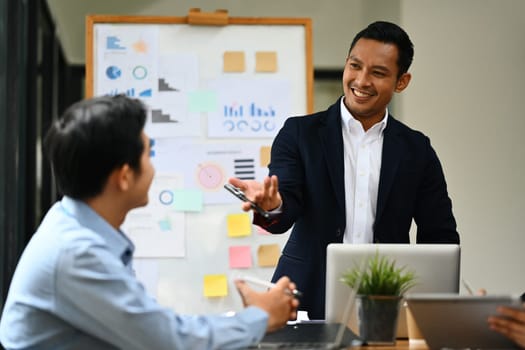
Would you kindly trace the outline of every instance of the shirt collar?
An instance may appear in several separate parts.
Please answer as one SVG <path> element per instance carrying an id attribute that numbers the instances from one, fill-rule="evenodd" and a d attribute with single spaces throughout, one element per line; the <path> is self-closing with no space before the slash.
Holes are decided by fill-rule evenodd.
<path id="1" fill-rule="evenodd" d="M 352 115 L 346 107 L 344 103 L 344 96 L 342 96 L 340 100 L 341 117 L 343 124 L 343 128 L 350 134 L 355 134 L 358 127 L 360 128 L 359 131 L 362 131 L 362 124 L 356 119 Z M 371 127 L 367 132 L 373 132 L 378 134 L 376 135 L 381 135 L 386 127 L 389 113 L 387 108 L 384 115 L 383 119 Z"/>
<path id="2" fill-rule="evenodd" d="M 61 205 L 66 212 L 68 214 L 74 217 L 78 222 L 82 226 L 89 229 L 103 238 L 106 242 L 109 250 L 126 265 L 128 265 L 132 258 L 135 247 L 129 238 L 122 232 L 114 228 L 88 205 L 84 202 L 67 196 L 64 196 L 61 201 Z"/>

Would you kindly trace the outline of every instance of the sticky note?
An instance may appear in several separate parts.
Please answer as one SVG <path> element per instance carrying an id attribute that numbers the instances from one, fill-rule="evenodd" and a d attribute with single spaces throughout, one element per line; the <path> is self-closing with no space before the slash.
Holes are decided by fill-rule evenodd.
<path id="1" fill-rule="evenodd" d="M 161 231 L 171 231 L 171 223 L 169 219 L 161 219 L 163 220 L 159 220 L 158 224 Z"/>
<path id="2" fill-rule="evenodd" d="M 182 189 L 178 190 L 172 190 L 173 198 L 173 208 L 177 211 L 185 211 L 196 212 L 201 212 L 203 208 L 203 195 L 202 191 L 193 189 Z"/>
<path id="3" fill-rule="evenodd" d="M 271 146 L 262 146 L 260 149 L 260 167 L 266 167 L 268 166 L 270 162 L 271 152 Z"/>
<path id="4" fill-rule="evenodd" d="M 227 279 L 226 275 L 222 274 L 217 274 L 213 275 L 204 275 L 204 297 L 218 297 L 227 296 L 228 292 Z"/>
<path id="5" fill-rule="evenodd" d="M 201 90 L 190 92 L 188 94 L 188 108 L 190 112 L 214 112 L 218 110 L 218 102 L 217 93 L 213 91 Z"/>
<path id="6" fill-rule="evenodd" d="M 256 53 L 256 72 L 277 72 L 277 53 L 273 51 L 260 51 Z"/>
<path id="7" fill-rule="evenodd" d="M 229 249 L 229 260 L 230 268 L 248 268 L 252 267 L 251 246 L 230 246 Z"/>
<path id="8" fill-rule="evenodd" d="M 280 255 L 280 248 L 278 244 L 269 244 L 267 245 L 260 245 L 257 252 L 258 258 L 258 265 L 264 267 L 271 267 L 276 266 Z"/>
<path id="9" fill-rule="evenodd" d="M 251 228 L 250 217 L 248 213 L 242 213 L 240 214 L 231 214 L 227 216 L 227 231 L 229 237 L 236 237 L 249 236 L 251 233 Z"/>
<path id="10" fill-rule="evenodd" d="M 148 53 L 148 44 L 142 39 L 132 44 L 133 50 L 138 53 Z"/>
<path id="11" fill-rule="evenodd" d="M 240 51 L 225 51 L 223 58 L 223 72 L 245 72 L 245 56 L 244 52 Z"/>

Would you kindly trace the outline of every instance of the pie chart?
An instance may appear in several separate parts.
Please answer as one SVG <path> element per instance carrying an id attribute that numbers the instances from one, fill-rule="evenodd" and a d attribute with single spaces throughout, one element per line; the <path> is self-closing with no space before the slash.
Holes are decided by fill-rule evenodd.
<path id="1" fill-rule="evenodd" d="M 214 163 L 208 162 L 206 163 L 202 163 L 198 165 L 197 174 L 197 182 L 199 186 L 205 190 L 217 190 L 222 187 L 225 177 L 224 173 L 221 166 Z"/>
<path id="2" fill-rule="evenodd" d="M 106 70 L 106 75 L 109 79 L 113 80 L 118 79 L 121 75 L 121 71 L 118 67 L 114 66 L 109 66 Z"/>

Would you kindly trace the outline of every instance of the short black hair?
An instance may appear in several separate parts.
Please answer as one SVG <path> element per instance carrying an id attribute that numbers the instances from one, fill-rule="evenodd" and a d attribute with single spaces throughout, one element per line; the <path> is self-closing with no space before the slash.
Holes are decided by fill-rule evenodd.
<path id="1" fill-rule="evenodd" d="M 144 149 L 142 134 L 146 119 L 146 108 L 138 99 L 132 99 L 122 95 L 112 97 L 107 96 L 88 99 L 78 102 L 69 107 L 59 119 L 55 121 L 48 131 L 44 141 L 44 148 L 49 159 L 60 191 L 65 195 L 82 200 L 91 198 L 101 193 L 111 172 L 118 167 L 128 164 L 133 170 L 140 171 L 140 159 Z"/>
<path id="2" fill-rule="evenodd" d="M 407 33 L 399 26 L 393 23 L 382 21 L 378 21 L 368 25 L 365 29 L 361 30 L 354 38 L 349 49 L 349 54 L 357 42 L 361 38 L 374 40 L 389 44 L 394 44 L 398 49 L 398 57 L 397 64 L 399 69 L 398 78 L 403 74 L 407 72 L 413 60 L 414 52 L 414 47 Z"/>

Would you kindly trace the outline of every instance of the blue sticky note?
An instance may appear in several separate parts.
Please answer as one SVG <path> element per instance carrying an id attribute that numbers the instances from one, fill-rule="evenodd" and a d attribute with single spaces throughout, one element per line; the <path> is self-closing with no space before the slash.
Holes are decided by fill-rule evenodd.
<path id="1" fill-rule="evenodd" d="M 170 231 L 171 229 L 171 221 L 170 223 L 169 219 L 162 219 L 164 220 L 160 220 L 158 223 L 161 231 Z"/>
<path id="2" fill-rule="evenodd" d="M 201 212 L 203 208 L 203 195 L 202 191 L 194 189 L 182 189 L 178 190 L 173 190 L 173 208 L 177 211 L 184 211 L 197 212 Z"/>
<path id="3" fill-rule="evenodd" d="M 218 107 L 218 100 L 217 95 L 214 91 L 204 90 L 200 90 L 196 91 L 188 93 L 188 107 L 190 112 L 212 112 L 217 111 Z"/>

